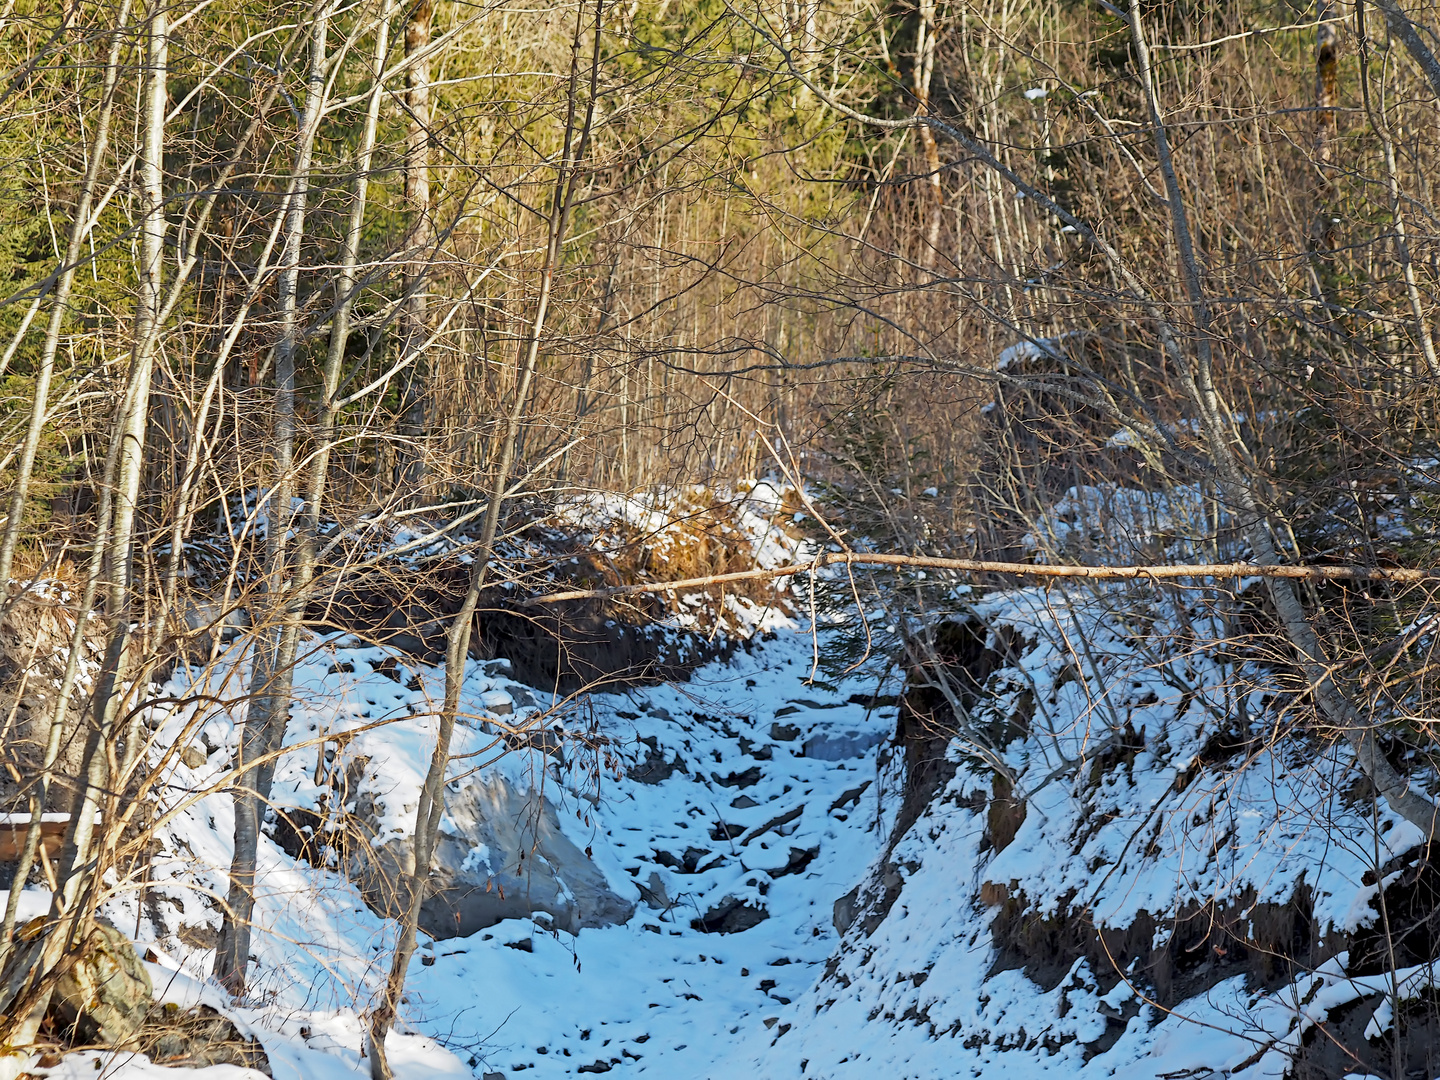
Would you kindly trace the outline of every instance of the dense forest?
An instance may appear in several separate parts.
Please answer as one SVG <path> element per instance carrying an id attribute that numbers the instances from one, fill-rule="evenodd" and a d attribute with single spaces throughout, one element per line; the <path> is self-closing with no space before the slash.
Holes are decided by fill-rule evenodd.
<path id="1" fill-rule="evenodd" d="M 1440 377 L 1440 8 L 1397 0 L 833 0 L 69 0 L 0 6 L 0 811 L 0 1076 L 240 1075 L 413 1077 L 623 1071 L 714 1077 L 1043 1075 L 1440 1077 L 1439 721 Z"/>

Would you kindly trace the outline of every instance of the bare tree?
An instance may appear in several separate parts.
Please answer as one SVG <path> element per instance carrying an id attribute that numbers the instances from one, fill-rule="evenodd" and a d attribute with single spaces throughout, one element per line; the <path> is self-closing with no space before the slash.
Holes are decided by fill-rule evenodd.
<path id="1" fill-rule="evenodd" d="M 1215 378 L 1212 339 L 1216 335 L 1190 230 L 1185 200 L 1173 162 L 1166 125 L 1153 84 L 1146 36 L 1138 0 L 1132 0 L 1128 16 L 1142 96 L 1152 130 L 1185 294 L 1197 332 L 1193 336 L 1193 359 L 1185 355 L 1180 334 L 1150 289 L 1113 244 L 1038 187 L 1001 162 L 987 146 L 969 132 L 924 114 L 901 120 L 884 120 L 866 115 L 834 99 L 774 41 L 791 73 L 813 92 L 852 119 L 882 130 L 900 130 L 924 125 L 944 134 L 1093 246 L 1139 303 L 1154 326 L 1166 357 L 1190 405 L 1225 500 L 1235 514 L 1257 565 L 1272 566 L 1284 561 L 1272 537 L 1277 513 L 1264 505 L 1262 487 L 1247 459 L 1235 448 L 1245 446 L 1222 402 Z M 1434 834 L 1437 804 L 1400 774 L 1383 754 L 1375 726 L 1362 715 L 1310 621 L 1299 594 L 1287 578 L 1267 579 L 1280 622 L 1322 715 L 1350 744 L 1362 769 L 1395 810 L 1428 836 Z"/>
<path id="2" fill-rule="evenodd" d="M 105 655 L 95 681 L 84 775 L 74 797 L 59 868 L 60 885 L 52 899 L 49 931 L 10 1025 L 9 1046 L 26 1047 L 33 1042 L 48 1006 L 51 974 L 68 948 L 84 934 L 91 912 L 82 897 L 94 883 L 97 869 L 92 855 L 96 814 L 105 800 L 110 780 L 110 753 L 126 721 L 122 705 L 130 659 L 128 648 L 134 614 L 133 566 L 135 517 L 139 495 L 162 294 L 165 238 L 164 165 L 169 33 L 166 8 L 158 3 L 146 13 L 143 140 L 138 163 L 144 207 L 141 234 L 140 286 L 134 323 L 134 346 L 124 395 L 115 419 L 105 471 L 106 498 L 102 499 L 103 560 L 109 630 Z M 18 1058 L 5 1057 L 0 1066 L 18 1072 Z"/>
<path id="3" fill-rule="evenodd" d="M 119 78 L 120 55 L 130 10 L 130 0 L 122 0 L 111 36 L 99 109 L 91 139 L 89 162 L 81 187 L 54 293 L 33 394 L 30 421 L 15 469 L 15 478 L 5 529 L 0 542 L 0 583 L 8 581 L 22 525 L 35 459 L 46 423 L 50 388 L 55 372 L 55 362 L 85 239 L 93 223 L 90 219 L 100 172 L 106 162 Z"/>
<path id="4" fill-rule="evenodd" d="M 424 346 L 428 331 L 426 285 L 434 237 L 430 190 L 431 142 L 431 27 L 434 9 L 430 0 L 419 0 L 405 18 L 404 49 L 407 60 L 405 106 L 407 125 L 404 170 L 405 204 L 409 222 L 408 246 L 413 256 L 406 262 L 402 282 L 404 296 L 400 327 L 402 357 L 407 366 L 401 401 L 402 416 L 396 485 L 404 494 L 417 492 L 423 479 L 424 457 L 419 445 L 427 429 Z"/>
<path id="5" fill-rule="evenodd" d="M 546 242 L 536 303 L 516 366 L 518 375 L 479 537 L 472 556 L 466 594 L 446 633 L 445 690 L 436 742 L 417 807 L 413 849 L 413 870 L 404 890 L 406 905 L 383 999 L 372 1015 L 367 1044 L 373 1080 L 389 1080 L 392 1076 L 384 1041 L 396 1014 L 415 947 L 421 907 L 425 899 L 440 821 L 444 811 L 445 779 L 476 612 L 487 579 L 503 509 L 508 498 L 518 439 L 529 408 L 530 389 L 545 334 L 552 296 L 594 122 L 601 58 L 604 0 L 594 0 L 593 41 L 587 80 L 581 65 L 581 50 L 585 42 L 585 5 L 578 6 L 572 42 L 565 126 L 546 222 Z"/>
<path id="6" fill-rule="evenodd" d="M 250 705 L 239 754 L 244 772 L 235 799 L 235 849 L 223 928 L 215 960 L 215 976 L 235 995 L 243 994 L 255 897 L 255 875 L 261 818 L 273 777 L 273 754 L 283 739 L 291 701 L 291 685 L 305 597 L 289 595 L 306 583 L 286 580 L 291 569 L 288 539 L 295 513 L 293 505 L 296 428 L 296 355 L 299 334 L 298 283 L 313 150 L 325 99 L 328 25 L 332 8 L 328 0 L 322 0 L 311 23 L 311 54 L 304 109 L 300 119 L 296 151 L 285 204 L 285 237 L 279 272 L 280 337 L 275 347 L 276 384 L 273 427 L 273 478 L 268 497 L 266 540 L 267 583 L 270 601 L 266 628 L 253 647 Z"/>

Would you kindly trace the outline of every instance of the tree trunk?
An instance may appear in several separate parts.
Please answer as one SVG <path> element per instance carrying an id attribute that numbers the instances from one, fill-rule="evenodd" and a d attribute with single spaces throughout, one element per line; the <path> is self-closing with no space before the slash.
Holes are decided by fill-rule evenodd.
<path id="1" fill-rule="evenodd" d="M 1392 35 L 1399 39 L 1419 66 L 1433 93 L 1440 98 L 1440 62 L 1426 43 L 1425 36 L 1434 36 L 1428 27 L 1422 31 L 1405 13 L 1396 0 L 1372 0 L 1380 10 Z"/>
<path id="2" fill-rule="evenodd" d="M 473 554 L 466 596 L 447 633 L 445 687 L 436 744 L 422 789 L 416 815 L 413 869 L 405 889 L 406 907 L 383 999 L 372 1015 L 368 1041 L 372 1080 L 393 1080 L 384 1042 L 394 1021 L 415 947 L 421 906 L 424 902 L 439 824 L 444 810 L 444 782 L 472 633 L 475 610 L 484 587 L 529 400 L 529 394 L 546 325 L 555 277 L 559 268 L 576 189 L 577 163 L 585 157 L 594 118 L 595 96 L 599 71 L 603 0 L 596 0 L 593 49 L 585 116 L 576 134 L 576 115 L 579 99 L 579 51 L 582 43 L 581 8 L 573 35 L 567 122 L 547 227 L 547 241 L 535 310 L 518 360 L 516 387 L 477 547 Z"/>
<path id="3" fill-rule="evenodd" d="M 1400 263 L 1412 319 L 1412 333 L 1420 349 L 1431 380 L 1440 380 L 1440 362 L 1411 253 L 1405 216 L 1407 201 L 1402 198 L 1393 140 L 1388 122 L 1383 113 L 1383 107 L 1377 108 L 1370 86 L 1369 46 L 1366 37 L 1362 6 L 1359 19 L 1361 83 L 1364 105 L 1373 128 L 1380 137 L 1386 173 L 1386 184 L 1393 221 L 1396 251 Z"/>
<path id="4" fill-rule="evenodd" d="M 1129 19 L 1139 75 L 1153 129 L 1187 296 L 1197 324 L 1195 369 L 1185 361 L 1168 326 L 1161 329 L 1165 342 L 1200 421 L 1201 431 L 1216 467 L 1220 489 L 1237 514 L 1256 563 L 1274 566 L 1282 561 L 1271 535 L 1270 524 L 1256 491 L 1256 483 L 1233 451 L 1237 438 L 1227 423 L 1213 379 L 1211 353 L 1212 320 L 1189 227 L 1183 194 L 1174 167 L 1166 129 L 1154 87 L 1139 0 L 1130 0 Z M 1362 717 L 1336 673 L 1337 668 L 1312 625 L 1293 581 L 1267 577 L 1267 586 L 1284 630 L 1317 705 L 1320 716 L 1342 734 L 1364 772 L 1394 810 L 1429 838 L 1435 833 L 1437 804 L 1415 788 L 1390 765 L 1379 744 L 1375 724 Z"/>
<path id="5" fill-rule="evenodd" d="M 118 76 L 123 31 L 128 21 L 130 0 L 123 0 L 107 60 L 100 110 L 92 142 L 91 159 L 81 190 L 42 351 L 30 425 L 17 469 L 17 479 L 4 538 L 0 543 L 0 586 L 8 581 L 26 499 L 27 489 L 46 409 L 46 399 L 66 307 L 89 218 L 100 165 L 107 148 Z M 12 940 L 21 894 L 37 854 L 41 833 L 41 816 L 46 809 L 54 764 L 57 760 L 68 702 L 78 676 L 86 625 L 97 594 L 103 552 L 108 531 L 103 527 L 96 539 L 62 681 L 43 739 L 45 748 L 39 776 L 35 778 L 29 801 L 30 819 L 0 927 L 0 957 L 4 956 Z"/>
<path id="6" fill-rule="evenodd" d="M 106 64 L 100 108 L 89 150 L 90 159 L 81 186 L 54 295 L 34 386 L 31 417 L 16 468 L 16 476 L 3 536 L 0 540 L 0 588 L 9 581 L 13 558 L 21 530 L 30 481 L 45 421 L 56 356 L 85 236 L 88 231 L 95 188 L 108 147 L 118 77 L 120 53 L 130 8 L 130 0 L 122 0 Z"/>
<path id="7" fill-rule="evenodd" d="M 1315 51 L 1315 92 L 1316 126 L 1314 155 L 1318 178 L 1312 242 L 1322 288 L 1329 267 L 1334 233 L 1334 185 L 1333 181 L 1334 145 L 1337 132 L 1337 84 L 1339 37 L 1335 21 L 1337 14 L 1333 0 L 1318 0 Z"/>
<path id="8" fill-rule="evenodd" d="M 921 125 L 919 132 L 927 174 L 926 186 L 929 194 L 925 235 L 925 248 L 920 257 L 926 269 L 933 269 L 938 253 L 944 208 L 944 192 L 938 143 L 930 126 Z M 937 0 L 919 0 L 918 9 L 919 20 L 913 90 L 917 103 L 916 114 L 927 115 L 931 112 L 931 90 L 934 72 L 937 34 Z"/>
<path id="9" fill-rule="evenodd" d="M 410 220 L 408 246 L 411 253 L 403 277 L 404 297 L 400 328 L 402 358 L 407 364 L 403 386 L 396 489 L 403 502 L 415 503 L 423 483 L 425 468 L 422 441 L 428 433 L 428 365 L 424 354 L 428 329 L 426 290 L 434 235 L 431 213 L 430 178 L 431 154 L 431 62 L 427 54 L 431 43 L 432 0 L 419 0 L 408 15 L 404 33 L 405 57 L 414 58 L 408 69 L 405 102 L 408 122 L 404 172 L 405 204 Z"/>
<path id="10" fill-rule="evenodd" d="M 20 1049 L 33 1044 L 49 1001 L 49 977 L 87 922 L 87 907 L 81 901 L 101 870 L 92 855 L 96 812 L 106 798 L 129 661 L 135 516 L 142 479 L 150 384 L 155 360 L 166 229 L 163 164 L 167 102 L 168 25 L 165 7 L 159 3 L 148 13 L 142 147 L 137 164 L 144 214 L 140 228 L 141 248 L 133 350 L 126 388 L 116 417 L 106 473 L 114 488 L 101 512 L 109 524 L 103 572 L 107 580 L 107 615 L 111 623 L 107 647 L 94 690 L 82 782 L 73 802 L 59 866 L 59 886 L 52 899 L 49 930 L 26 988 L 17 996 L 4 1032 L 4 1043 Z M 9 1055 L 0 1059 L 0 1079 L 21 1059 Z"/>
<path id="11" fill-rule="evenodd" d="M 312 23 L 311 63 L 285 217 L 285 238 L 278 285 L 280 336 L 275 348 L 276 387 L 273 438 L 273 484 L 268 498 L 266 544 L 268 615 L 254 643 L 248 710 L 237 765 L 241 770 L 235 797 L 234 851 L 225 913 L 214 963 L 214 976 L 235 996 L 243 995 L 249 955 L 260 825 L 273 778 L 274 758 L 282 743 L 288 718 L 303 596 L 295 604 L 295 583 L 286 581 L 289 565 L 287 538 L 294 517 L 295 363 L 298 340 L 298 281 L 312 153 L 325 95 L 325 58 L 330 4 L 323 6 Z"/>

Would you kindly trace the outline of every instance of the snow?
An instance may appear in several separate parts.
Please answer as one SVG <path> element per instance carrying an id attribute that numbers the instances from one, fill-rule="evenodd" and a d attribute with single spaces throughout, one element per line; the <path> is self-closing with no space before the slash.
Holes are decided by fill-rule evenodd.
<path id="1" fill-rule="evenodd" d="M 1055 336 L 1045 337 L 1038 336 L 1028 337 L 1007 347 L 1000 352 L 995 361 L 995 371 L 1005 371 L 1014 366 L 1022 366 L 1026 363 L 1040 359 L 1063 360 L 1064 355 L 1060 347 L 1067 340 L 1084 337 L 1084 331 L 1069 331 Z M 1024 198 L 1024 192 L 1017 192 L 1016 198 Z M 1038 95 L 1044 97 L 1045 91 L 1041 90 Z"/>
<path id="2" fill-rule="evenodd" d="M 988 754 L 1008 771 L 1027 810 L 1012 842 L 997 853 L 988 840 L 985 803 L 994 782 L 976 743 L 957 736 L 946 752 L 955 774 L 889 850 L 900 786 L 894 707 L 867 708 L 877 689 L 873 672 L 828 681 L 815 675 L 814 649 L 828 650 L 833 628 L 811 632 L 775 614 L 770 633 L 681 682 L 567 701 L 516 683 L 502 661 L 467 662 L 451 785 L 501 778 L 552 800 L 566 834 L 636 908 L 628 923 L 567 934 L 542 917 L 507 920 L 467 938 L 421 942 L 389 1053 L 400 1077 L 573 1075 L 580 1067 L 625 1076 L 904 1078 L 1154 1076 L 1230 1069 L 1237 1078 L 1279 1077 L 1307 1028 L 1361 995 L 1394 991 L 1387 977 L 1347 977 L 1341 958 L 1274 991 L 1257 991 L 1236 975 L 1165 1012 L 1140 984 L 1095 971 L 1082 957 L 1047 991 L 1017 966 L 998 965 L 986 886 L 1020 898 L 1035 916 L 1064 917 L 1082 906 L 1096 925 L 1123 930 L 1144 913 L 1163 918 L 1214 897 L 1285 903 L 1304 885 L 1321 931 L 1360 928 L 1375 917 L 1366 871 L 1419 842 L 1418 832 L 1385 810 L 1346 797 L 1354 766 L 1343 743 L 1260 737 L 1239 767 L 1206 749 L 1220 722 L 1238 717 L 1259 734 L 1288 723 L 1273 677 L 1213 655 L 1225 632 L 1196 592 L 1184 603 L 1146 584 L 957 593 L 968 615 L 1020 645 L 991 677 L 972 721 L 1015 730 Z M 147 910 L 122 891 L 106 909 L 119 927 L 137 927 L 163 1000 L 218 1007 L 263 1041 L 277 1077 L 351 1077 L 363 1071 L 364 1016 L 382 985 L 395 932 L 336 870 L 300 865 L 263 839 L 251 994 L 235 1005 L 207 978 L 212 957 L 201 931 L 217 928 L 233 825 L 225 777 L 248 682 L 242 657 L 204 677 L 178 673 L 150 721 L 161 746 L 198 742 L 210 749 L 197 769 L 173 759 Z M 383 836 L 408 834 L 433 741 L 443 673 L 337 635 L 311 640 L 296 672 L 296 700 L 275 782 L 275 802 L 327 814 L 340 776 L 374 800 Z M 841 934 L 831 918 L 836 899 L 890 871 L 900 884 L 894 905 L 868 936 L 857 923 Z M 551 757 L 513 733 L 536 723 L 603 738 L 614 768 Z M 170 1074 L 140 1057 L 116 1054 L 101 1061 L 106 1075 L 137 1079 Z M 708 932 L 702 921 L 739 905 L 765 917 L 737 933 Z M 1183 491 L 1134 509 L 1173 528 L 1189 505 Z M 763 522 L 781 512 L 780 492 L 754 487 L 741 505 Z M 1103 497 L 1125 508 L 1128 494 L 1072 491 L 1076 529 Z M 657 784 L 627 774 L 655 752 L 677 769 Z M 95 1076 L 95 1054 L 73 1054 L 50 1076 Z M 1402 998 L 1431 986 L 1428 968 L 1397 973 Z M 245 1070 L 214 1066 L 203 1080 L 239 1080 Z M 43 910 L 43 891 L 28 891 L 21 914 Z"/>
<path id="3" fill-rule="evenodd" d="M 1102 560 L 1124 562 L 1154 557 L 1162 548 L 1172 547 L 1177 539 L 1191 540 L 1190 548 L 1198 549 L 1200 539 L 1212 532 L 1199 486 L 1181 484 L 1164 491 L 1150 491 L 1111 484 L 1073 486 L 1037 520 L 1033 531 L 1021 538 L 1024 547 L 1042 561 Z"/>
<path id="4" fill-rule="evenodd" d="M 1049 339 L 1041 338 L 1032 340 L 1028 339 L 1007 347 L 999 354 L 995 364 L 996 371 L 1008 370 L 1012 365 L 1045 357 L 1053 357 L 1059 355 L 1053 347 L 1062 339 L 1056 338 Z"/>
<path id="5" fill-rule="evenodd" d="M 673 1074 L 731 1051 L 742 1029 L 754 1040 L 769 1033 L 764 1023 L 804 990 L 835 946 L 830 904 L 879 850 L 874 749 L 894 727 L 894 709 L 868 710 L 848 697 L 875 691 L 873 679 L 807 685 L 812 645 L 792 624 L 786 636 L 701 670 L 686 684 L 595 696 L 590 706 L 627 766 L 643 758 L 649 736 L 687 767 L 659 785 L 607 777 L 597 807 L 584 770 L 561 771 L 539 751 L 514 750 L 483 770 L 521 785 L 545 784 L 573 841 L 589 848 L 617 892 L 639 900 L 637 883 L 657 877 L 672 902 L 666 911 L 640 905 L 630 924 L 571 935 L 545 929 L 547 920 L 511 920 L 466 939 L 427 944 L 412 969 L 399 1046 L 414 1060 L 399 1075 L 421 1077 L 489 1069 L 558 1076 L 580 1064 L 615 1058 L 638 1073 Z M 245 671 L 219 669 L 200 685 L 179 674 L 166 691 L 181 701 L 211 694 L 222 703 L 168 707 L 150 719 L 161 745 L 204 737 L 215 749 L 196 770 L 172 759 L 166 826 L 152 872 L 155 915 L 137 918 L 132 892 L 113 900 L 107 912 L 119 926 L 140 926 L 139 942 L 161 958 L 154 979 L 169 999 L 188 1005 L 204 1000 L 259 1032 L 279 1076 L 290 1061 L 299 1076 L 351 1075 L 363 1065 L 361 1015 L 379 989 L 393 934 L 338 873 L 295 863 L 267 839 L 262 840 L 250 995 L 237 1010 L 208 978 L 210 950 L 184 946 L 188 928 L 219 926 L 211 897 L 223 895 L 233 819 L 221 782 L 244 708 Z M 332 770 L 369 758 L 368 789 L 376 794 L 385 830 L 408 831 L 435 730 L 433 711 L 444 672 L 400 665 L 374 647 L 332 636 L 312 641 L 296 671 L 296 701 L 274 785 L 277 804 L 323 809 L 326 790 L 313 781 L 319 738 L 343 739 Z M 500 719 L 486 705 L 516 703 L 506 725 L 536 716 L 558 703 L 505 677 L 503 664 L 469 662 L 454 753 L 474 756 L 495 745 Z M 742 934 L 705 933 L 690 924 L 712 908 L 738 900 L 770 916 Z M 115 1055 L 106 1075 L 147 1078 L 162 1071 L 139 1056 Z M 72 1055 L 57 1075 L 90 1075 L 92 1057 Z M 704 853 L 691 868 L 663 866 L 658 852 L 680 862 L 693 849 Z M 44 897 L 32 889 L 24 910 L 43 910 Z M 456 762 L 454 774 L 470 771 L 474 757 Z M 218 1068 L 206 1077 L 240 1075 Z"/>

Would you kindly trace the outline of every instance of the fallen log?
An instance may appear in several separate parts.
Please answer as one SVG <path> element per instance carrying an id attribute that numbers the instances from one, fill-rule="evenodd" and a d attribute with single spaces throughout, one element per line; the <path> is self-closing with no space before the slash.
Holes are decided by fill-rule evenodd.
<path id="1" fill-rule="evenodd" d="M 864 567 L 896 567 L 1049 579 L 1128 580 L 1159 580 L 1260 577 L 1318 581 L 1371 580 L 1410 584 L 1440 580 L 1440 568 L 1370 567 L 1354 565 L 1268 565 L 1240 562 L 1235 563 L 1109 566 L 1052 565 L 906 555 L 831 552 L 806 562 L 686 579 L 557 592 L 531 598 L 527 603 L 536 604 L 686 590 L 737 582 L 791 577 L 831 566 Z"/>

